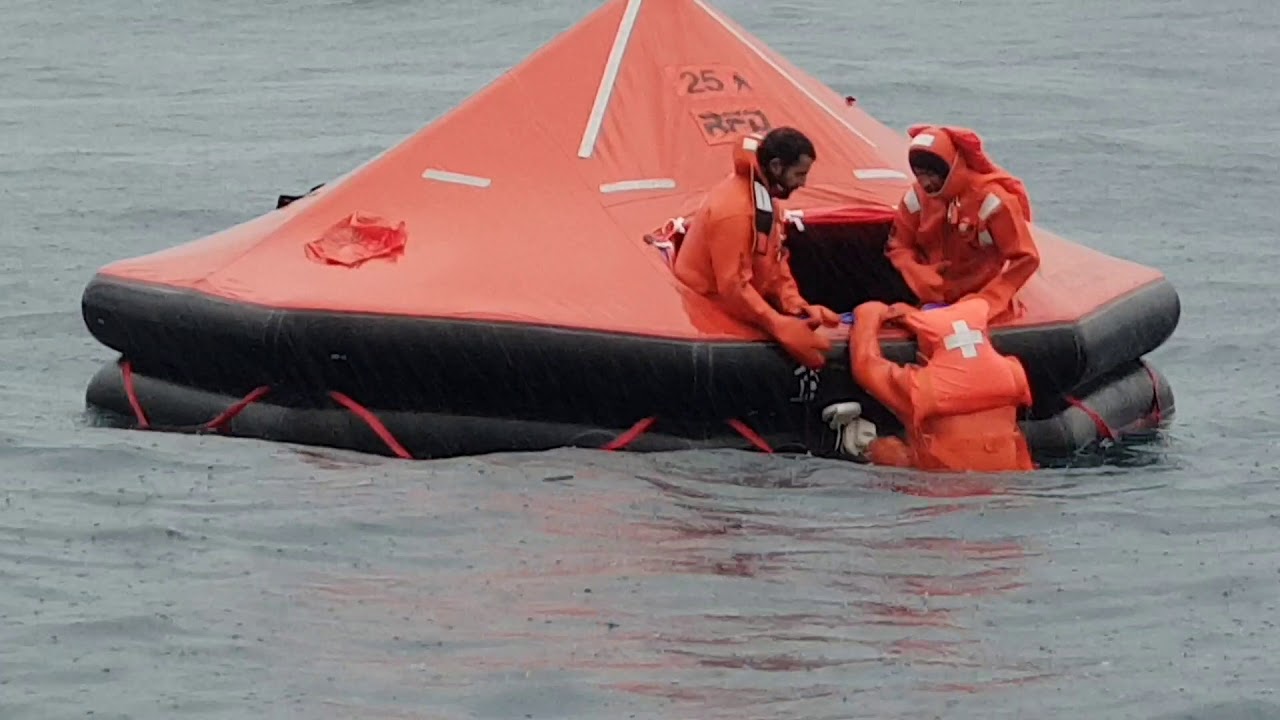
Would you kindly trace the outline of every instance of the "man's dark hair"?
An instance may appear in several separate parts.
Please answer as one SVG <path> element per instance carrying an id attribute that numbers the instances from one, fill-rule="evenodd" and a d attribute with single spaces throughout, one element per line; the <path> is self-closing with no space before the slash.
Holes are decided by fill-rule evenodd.
<path id="1" fill-rule="evenodd" d="M 788 168 L 798 163 L 801 157 L 807 155 L 813 160 L 817 159 L 815 148 L 809 138 L 797 129 L 789 127 L 779 127 L 768 132 L 759 144 L 757 151 L 757 159 L 762 167 L 766 167 L 771 160 L 775 158 L 780 160 L 784 168 Z"/>

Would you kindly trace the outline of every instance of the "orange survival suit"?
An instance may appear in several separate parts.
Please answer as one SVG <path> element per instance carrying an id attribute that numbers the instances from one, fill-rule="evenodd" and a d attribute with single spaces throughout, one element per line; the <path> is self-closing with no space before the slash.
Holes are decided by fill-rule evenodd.
<path id="1" fill-rule="evenodd" d="M 690 219 L 689 228 L 676 254 L 672 271 L 683 284 L 716 301 L 733 316 L 770 334 L 797 360 L 813 370 L 825 365 L 825 352 L 831 348 L 831 341 L 815 332 L 817 325 L 838 326 L 840 317 L 824 306 L 810 304 L 802 297 L 791 273 L 784 241 L 784 225 L 779 218 L 756 157 L 760 135 L 750 135 L 734 146 L 733 172 L 710 190 L 706 199 Z M 807 314 L 807 321 L 796 316 Z"/>
<path id="2" fill-rule="evenodd" d="M 943 309 L 919 310 L 900 303 L 891 308 L 875 300 L 856 307 L 849 345 L 853 375 L 860 386 L 892 412 L 906 428 L 907 443 L 896 437 L 876 438 L 867 449 L 867 457 L 875 464 L 917 468 L 928 471 L 969 471 L 990 472 L 1030 470 L 1035 468 L 1025 439 L 1018 425 L 1018 408 L 1032 404 L 1029 381 L 1019 360 L 999 354 L 989 343 L 986 334 L 990 304 L 981 297 L 970 297 Z M 878 336 L 884 322 L 899 321 L 915 334 L 924 365 L 899 365 L 883 357 Z"/>
<path id="3" fill-rule="evenodd" d="M 931 195 L 915 182 L 901 199 L 885 253 L 922 303 L 950 303 L 975 292 L 988 300 L 992 319 L 1010 311 L 1014 297 L 1039 266 L 1040 259 L 1029 225 L 1031 218 L 1030 201 L 1022 182 L 988 159 L 978 135 L 969 129 L 916 125 L 907 130 L 912 139 L 908 155 L 925 152 L 938 156 L 949 169 L 941 190 Z"/>

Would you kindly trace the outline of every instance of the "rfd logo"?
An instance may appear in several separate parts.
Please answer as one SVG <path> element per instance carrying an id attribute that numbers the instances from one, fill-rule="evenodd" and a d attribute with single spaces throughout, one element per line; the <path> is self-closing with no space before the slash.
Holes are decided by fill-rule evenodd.
<path id="1" fill-rule="evenodd" d="M 819 372 L 799 365 L 793 372 L 798 384 L 798 390 L 797 395 L 791 398 L 791 402 L 799 402 L 803 403 L 812 402 L 816 397 L 819 386 Z"/>

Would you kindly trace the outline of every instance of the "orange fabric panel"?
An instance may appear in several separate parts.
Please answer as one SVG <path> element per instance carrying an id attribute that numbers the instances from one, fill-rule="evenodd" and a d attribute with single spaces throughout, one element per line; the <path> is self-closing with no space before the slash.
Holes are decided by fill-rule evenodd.
<path id="1" fill-rule="evenodd" d="M 612 0 L 463 102 L 388 151 L 282 209 L 183 245 L 105 266 L 103 275 L 199 291 L 234 301 L 278 308 L 516 322 L 682 339 L 759 341 L 768 335 L 678 281 L 659 254 L 642 239 L 647 231 L 696 208 L 730 165 L 732 139 L 764 128 L 793 124 L 814 140 L 819 156 L 805 187 L 785 202 L 788 209 L 830 208 L 835 215 L 878 217 L 891 210 L 910 185 L 906 139 L 787 60 L 717 10 L 690 0 L 639 3 Z M 1021 325 L 1075 320 L 1108 300 L 1161 277 L 1158 272 L 1036 232 L 1044 264 L 1019 295 L 1029 310 L 1009 323 Z M 355 211 L 378 216 L 393 228 L 404 222 L 406 239 L 395 263 L 378 256 L 353 267 L 309 261 L 305 247 Z M 785 295 L 784 277 L 773 291 Z"/>
<path id="2" fill-rule="evenodd" d="M 678 283 L 662 258 L 643 242 L 644 232 L 697 204 L 728 169 L 732 142 L 751 131 L 792 124 L 813 138 L 823 159 L 788 206 L 890 206 L 903 181 L 860 180 L 853 170 L 890 168 L 903 171 L 903 139 L 785 61 L 720 13 L 690 0 L 633 4 L 612 0 L 453 109 L 384 154 L 259 222 L 228 231 L 209 243 L 114 264 L 106 274 L 196 289 L 226 298 L 273 307 L 521 322 L 678 338 L 763 339 L 766 334 Z M 395 263 L 374 257 L 354 267 L 309 261 L 305 247 L 353 211 L 379 216 L 392 227 L 404 222 L 407 239 Z M 772 292 L 788 295 L 782 273 L 770 282 Z M 618 63 L 610 63 L 616 40 Z"/>

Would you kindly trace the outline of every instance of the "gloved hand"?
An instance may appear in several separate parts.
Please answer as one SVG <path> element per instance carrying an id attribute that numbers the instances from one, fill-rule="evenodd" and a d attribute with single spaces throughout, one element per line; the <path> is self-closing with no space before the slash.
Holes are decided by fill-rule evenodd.
<path id="1" fill-rule="evenodd" d="M 813 370 L 821 369 L 826 363 L 825 353 L 832 348 L 831 340 L 819 334 L 812 329 L 807 321 L 794 317 L 783 315 L 776 315 L 771 320 L 769 332 L 791 356 L 806 367 Z"/>
<path id="2" fill-rule="evenodd" d="M 897 320 L 911 313 L 915 312 L 915 308 L 905 303 L 895 303 L 886 309 L 884 321 L 889 322 Z"/>
<path id="3" fill-rule="evenodd" d="M 805 305 L 800 309 L 799 316 L 807 320 L 810 327 L 815 329 L 820 326 L 834 327 L 840 325 L 840 316 L 828 308 L 821 305 L 812 304 Z"/>
<path id="4" fill-rule="evenodd" d="M 853 324 L 876 322 L 881 322 L 881 317 L 892 310 L 881 301 L 867 301 L 858 305 L 852 312 L 853 320 Z"/>
<path id="5" fill-rule="evenodd" d="M 949 265 L 946 261 L 933 265 L 917 264 L 903 269 L 904 279 L 922 302 L 939 302 L 943 300 L 946 282 L 942 274 Z"/>

